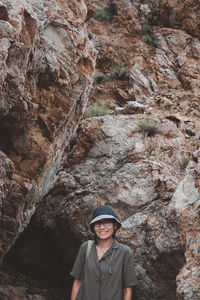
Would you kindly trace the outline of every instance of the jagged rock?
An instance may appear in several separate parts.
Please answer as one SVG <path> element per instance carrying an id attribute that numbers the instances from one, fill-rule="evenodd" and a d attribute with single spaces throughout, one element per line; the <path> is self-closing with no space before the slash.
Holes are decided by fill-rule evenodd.
<path id="1" fill-rule="evenodd" d="M 54 231 L 56 227 L 55 221 L 59 216 L 66 217 L 73 226 L 72 231 L 79 237 L 85 238 L 89 234 L 88 221 L 88 216 L 96 205 L 108 203 L 114 207 L 123 220 L 123 227 L 119 235 L 120 239 L 131 246 L 135 254 L 137 263 L 137 275 L 140 280 L 140 285 L 138 289 L 138 293 L 142 299 L 152 299 L 169 295 L 170 299 L 175 299 L 176 289 L 175 277 L 185 262 L 181 243 L 178 230 L 178 220 L 173 211 L 168 209 L 168 205 L 178 186 L 181 175 L 181 168 L 176 150 L 186 146 L 184 136 L 173 122 L 158 118 L 156 125 L 163 130 L 153 136 L 145 138 L 139 127 L 140 122 L 150 118 L 142 115 L 122 116 L 86 119 L 81 125 L 80 137 L 71 153 L 63 159 L 64 168 L 58 176 L 58 181 L 48 196 L 46 203 L 46 211 L 51 210 Z M 49 227 L 49 213 L 44 214 L 44 209 L 39 212 L 38 220 L 42 218 L 44 227 Z M 90 141 L 93 136 L 96 127 L 96 136 L 91 145 Z M 87 129 L 87 139 L 83 140 L 82 137 Z M 57 207 L 55 212 L 51 207 Z M 82 151 L 87 148 L 87 152 Z"/>
<path id="2" fill-rule="evenodd" d="M 53 0 L 46 3 L 35 1 L 0 1 L 2 16 L 1 27 L 1 47 L 2 51 L 1 60 L 1 107 L 0 105 L 1 125 L 0 136 L 4 139 L 1 148 L 14 163 L 16 173 L 18 177 L 17 181 L 27 181 L 27 185 L 15 196 L 14 185 L 10 193 L 9 198 L 15 208 L 11 215 L 5 210 L 1 217 L 5 221 L 4 230 L 7 222 L 16 223 L 12 238 L 3 243 L 4 253 L 11 246 L 19 232 L 28 224 L 37 202 L 48 192 L 59 164 L 63 151 L 76 129 L 80 118 L 83 113 L 91 86 L 95 65 L 95 52 L 87 36 L 87 31 L 84 26 L 87 10 L 83 1 L 79 2 L 75 1 L 69 5 L 65 3 L 60 4 Z M 59 13 L 62 9 L 63 14 Z M 19 202 L 15 197 L 21 200 Z M 14 130 L 10 129 L 15 126 Z"/>
<path id="3" fill-rule="evenodd" d="M 55 1 L 10 1 L 0 0 L 0 92 L 1 96 L 0 109 L 0 217 L 1 239 L 0 253 L 3 260 L 0 276 L 0 296 L 8 298 L 61 300 L 70 298 L 71 279 L 69 273 L 81 240 L 89 237 L 88 219 L 94 207 L 102 203 L 107 203 L 113 206 L 122 219 L 123 225 L 118 237 L 131 247 L 135 254 L 139 284 L 137 291 L 138 299 L 149 300 L 195 300 L 199 299 L 199 234 L 198 225 L 199 203 L 199 112 L 200 93 L 199 72 L 200 55 L 198 1 L 142 1 L 119 0 Z M 85 118 L 78 128 L 79 122 L 84 112 L 88 97 L 90 107 L 97 101 L 107 105 L 107 111 L 114 115 L 102 118 Z M 130 100 L 145 106 L 141 114 L 127 115 L 115 115 L 118 106 L 125 106 L 120 110 L 125 111 Z M 98 10 L 109 11 L 109 20 L 93 17 Z M 104 79 L 92 86 L 94 72 L 101 74 Z M 95 71 L 96 50 L 98 51 Z"/>
<path id="4" fill-rule="evenodd" d="M 142 6 L 141 4 L 139 8 L 141 13 L 146 17 L 147 17 L 151 14 L 151 10 L 149 6 L 145 4 L 142 4 Z"/>
<path id="5" fill-rule="evenodd" d="M 172 0 L 166 0 L 162 1 L 147 1 L 147 3 L 151 8 L 152 13 L 150 17 L 154 24 L 162 25 L 165 27 L 179 28 L 184 30 L 192 35 L 199 37 L 199 19 L 198 15 L 199 9 L 199 2 L 195 0 L 191 0 L 190 2 L 186 1 Z"/>
<path id="6" fill-rule="evenodd" d="M 194 174 L 190 173 L 185 176 L 185 177 L 179 184 L 176 191 L 173 196 L 170 206 L 170 208 L 175 210 L 177 215 L 180 216 L 186 208 L 193 205 L 198 201 L 199 197 L 199 192 L 195 185 L 194 176 Z"/>
<path id="7" fill-rule="evenodd" d="M 0 152 L 0 206 L 2 209 L 4 198 L 5 200 L 7 196 L 12 185 L 12 177 L 14 169 L 13 163 L 9 160 L 7 156 L 1 151 Z"/>
<path id="8" fill-rule="evenodd" d="M 169 207 L 170 210 L 174 210 L 179 218 L 179 225 L 180 235 L 181 241 L 185 249 L 186 264 L 182 268 L 177 277 L 177 293 L 179 299 L 192 299 L 197 300 L 200 296 L 200 288 L 199 284 L 200 280 L 200 249 L 199 247 L 200 231 L 198 226 L 199 222 L 200 204 L 200 183 L 199 176 L 198 172 L 195 172 L 195 162 L 187 168 L 187 173 L 188 173 L 185 177 L 180 183 L 175 193 L 171 203 Z"/>
<path id="9" fill-rule="evenodd" d="M 145 105 L 132 101 L 130 101 L 123 107 L 117 107 L 116 109 L 116 113 L 119 114 L 143 114 L 145 109 Z"/>
<path id="10" fill-rule="evenodd" d="M 1 259 L 13 245 L 21 232 L 25 229 L 43 197 L 49 190 L 55 178 L 56 171 L 59 167 L 63 151 L 74 135 L 85 109 L 92 83 L 95 69 L 96 52 L 88 38 L 87 29 L 84 24 L 87 14 L 87 7 L 83 1 L 62 2 L 54 0 L 48 1 L 9 1 L 1 0 L 0 5 L 0 72 L 1 76 L 0 83 L 0 151 L 1 179 L 0 188 L 1 192 L 0 201 L 0 225 L 1 229 L 0 252 Z M 8 292 L 10 297 L 14 300 L 12 289 Z M 24 295 L 24 299 L 28 298 Z"/>
<path id="11" fill-rule="evenodd" d="M 197 132 L 196 135 L 197 139 L 200 140 L 200 132 Z"/>

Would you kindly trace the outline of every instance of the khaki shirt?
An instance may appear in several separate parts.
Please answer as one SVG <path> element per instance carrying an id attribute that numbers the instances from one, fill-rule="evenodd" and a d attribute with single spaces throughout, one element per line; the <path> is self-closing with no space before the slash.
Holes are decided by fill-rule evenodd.
<path id="1" fill-rule="evenodd" d="M 93 243 L 89 256 L 86 263 L 86 256 L 87 246 L 88 242 L 84 242 L 81 246 L 73 267 L 71 273 L 72 276 L 77 279 L 82 281 L 80 287 L 76 300 L 123 300 L 123 288 L 131 287 L 137 284 L 135 273 L 134 261 L 132 253 L 129 247 L 120 243 L 115 240 L 112 245 L 103 256 L 99 261 L 98 258 L 95 243 Z"/>

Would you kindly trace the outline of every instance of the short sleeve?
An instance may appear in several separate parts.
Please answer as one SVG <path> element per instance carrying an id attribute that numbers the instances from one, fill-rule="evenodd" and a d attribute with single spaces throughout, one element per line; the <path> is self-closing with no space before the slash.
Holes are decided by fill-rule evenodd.
<path id="1" fill-rule="evenodd" d="M 87 247 L 86 242 L 82 244 L 79 250 L 78 254 L 76 258 L 71 272 L 70 273 L 71 276 L 79 280 L 81 280 L 85 265 L 86 245 Z"/>
<path id="2" fill-rule="evenodd" d="M 123 288 L 131 287 L 137 285 L 137 283 L 138 283 L 136 278 L 135 267 L 134 258 L 130 249 L 127 250 L 129 251 L 126 251 L 125 261 L 123 271 Z"/>

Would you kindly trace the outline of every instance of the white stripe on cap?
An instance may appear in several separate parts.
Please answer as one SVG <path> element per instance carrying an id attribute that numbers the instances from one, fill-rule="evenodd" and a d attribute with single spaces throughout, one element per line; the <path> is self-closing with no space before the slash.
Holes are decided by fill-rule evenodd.
<path id="1" fill-rule="evenodd" d="M 114 219 L 120 224 L 119 220 L 114 217 L 115 216 L 104 214 L 106 215 L 102 215 L 98 216 L 91 221 L 90 224 L 92 224 L 100 220 L 105 219 Z"/>

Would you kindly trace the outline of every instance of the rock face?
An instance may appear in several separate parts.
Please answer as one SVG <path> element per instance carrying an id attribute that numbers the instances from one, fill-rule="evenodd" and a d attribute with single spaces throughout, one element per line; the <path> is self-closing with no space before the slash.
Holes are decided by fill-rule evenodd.
<path id="1" fill-rule="evenodd" d="M 199 265 L 200 257 L 199 239 L 200 237 L 199 225 L 200 203 L 199 194 L 200 190 L 199 179 L 199 150 L 194 154 L 194 158 L 197 159 L 197 163 L 191 165 L 191 167 L 187 169 L 187 173 L 184 179 L 180 183 L 173 197 L 170 205 L 170 209 L 174 210 L 179 218 L 179 224 L 180 236 L 182 244 L 186 250 L 185 253 L 186 263 L 181 270 L 177 278 L 177 286 L 178 284 L 177 292 L 181 300 L 182 299 L 198 299 L 200 294 L 200 288 L 199 284 L 200 280 L 200 263 Z M 190 184 L 190 188 L 188 190 L 188 184 Z"/>
<path id="2" fill-rule="evenodd" d="M 1 260 L 0 281 L 0 298 L 4 300 L 13 299 L 63 300 L 70 299 L 71 280 L 69 273 L 81 242 L 91 236 L 88 221 L 94 208 L 101 204 L 110 204 L 122 219 L 123 226 L 117 238 L 130 246 L 135 256 L 137 276 L 139 284 L 134 293 L 138 300 L 200 300 L 199 202 L 200 198 L 200 126 L 199 122 L 200 98 L 200 78 L 199 1 L 144 1 L 114 0 L 61 1 L 57 0 L 43 1 L 1 1 L 0 3 L 0 72 L 1 76 L 0 129 L 0 253 Z"/>
<path id="3" fill-rule="evenodd" d="M 183 30 L 187 32 L 193 36 L 199 37 L 200 31 L 199 26 L 200 22 L 198 17 L 200 6 L 199 1 L 193 0 L 188 2 L 184 1 L 174 0 L 176 1 L 168 0 L 162 1 L 147 1 L 147 3 L 150 7 L 147 12 L 151 19 L 154 24 L 162 25 L 165 27 L 169 27 L 178 28 Z"/>
<path id="4" fill-rule="evenodd" d="M 46 203 L 46 215 L 43 208 L 38 214 L 38 219 L 43 220 L 43 227 L 55 229 L 56 225 L 53 221 L 49 224 L 49 209 L 54 220 L 59 216 L 65 216 L 71 224 L 77 224 L 72 229 L 78 238 L 86 238 L 89 232 L 88 223 L 88 213 L 90 216 L 94 207 L 101 204 L 109 204 L 116 209 L 122 220 L 123 228 L 119 234 L 119 239 L 130 246 L 135 254 L 137 266 L 137 274 L 140 284 L 137 291 L 138 299 L 176 299 L 176 276 L 185 263 L 183 241 L 179 234 L 181 218 L 176 203 L 181 203 L 181 208 L 184 213 L 190 204 L 190 200 L 183 206 L 183 198 L 187 197 L 179 187 L 183 173 L 180 149 L 184 148 L 184 152 L 188 150 L 185 137 L 173 122 L 161 117 L 150 120 L 150 116 L 140 115 L 130 116 L 118 116 L 86 119 L 81 124 L 78 141 L 70 153 L 64 159 L 63 163 L 64 167 L 58 175 L 57 183 L 47 198 Z M 157 132 L 146 132 L 141 125 L 151 121 L 157 127 Z M 192 203 L 196 203 L 199 196 L 198 188 L 194 185 L 187 191 L 195 195 Z M 195 166 L 188 166 L 188 177 Z M 181 273 L 184 277 L 184 266 L 178 277 L 181 282 Z M 196 271 L 200 269 L 197 264 L 194 277 L 198 280 Z M 186 292 L 185 286 L 179 294 Z M 187 183 L 189 178 L 182 181 Z M 196 281 L 195 289 L 199 286 Z"/>
<path id="5" fill-rule="evenodd" d="M 14 243 L 19 234 L 29 223 L 31 217 L 42 199 L 51 187 L 64 150 L 68 144 L 77 128 L 81 117 L 84 111 L 92 84 L 92 78 L 95 68 L 96 52 L 88 38 L 88 34 L 84 24 L 87 13 L 86 4 L 82 1 L 73 1 L 70 5 L 66 2 L 60 1 L 0 1 L 0 43 L 1 85 L 0 92 L 1 96 L 0 107 L 0 149 L 4 154 L 0 155 L 1 172 L 1 190 L 0 203 L 1 217 L 0 221 L 1 237 L 0 255 L 2 258 Z"/>
<path id="6" fill-rule="evenodd" d="M 20 231 L 23 229 L 24 223 L 28 223 L 35 207 L 35 202 L 39 201 L 47 193 L 59 164 L 63 151 L 77 127 L 80 118 L 84 110 L 91 85 L 95 64 L 95 53 L 91 44 L 88 39 L 86 30 L 83 25 L 86 14 L 86 8 L 83 2 L 79 3 L 74 1 L 70 9 L 67 4 L 52 1 L 48 2 L 32 1 L 5 2 L 1 1 L 0 5 L 2 14 L 1 19 L 1 98 L 1 150 L 13 161 L 15 168 L 13 179 L 13 185 L 10 189 L 9 197 L 13 204 L 13 210 L 10 214 L 3 208 L 5 212 L 2 217 L 5 223 L 15 218 L 15 228 Z M 21 189 L 15 197 L 14 193 L 15 185 L 20 185 Z M 26 202 L 17 203 L 17 199 L 23 198 L 27 197 Z M 9 247 L 10 241 L 7 245 L 2 245 L 5 250 Z M 61 9 L 63 13 L 59 16 Z"/>

